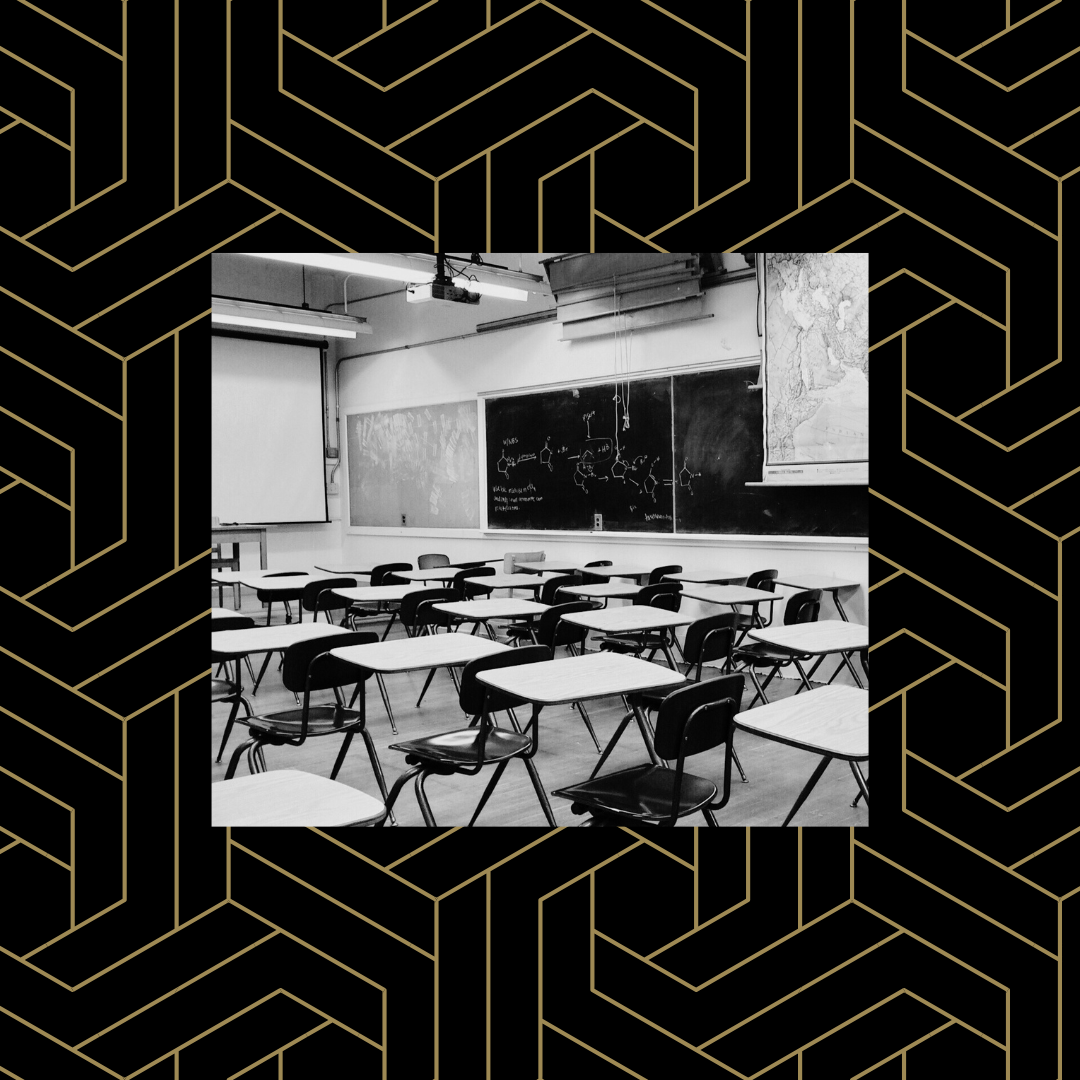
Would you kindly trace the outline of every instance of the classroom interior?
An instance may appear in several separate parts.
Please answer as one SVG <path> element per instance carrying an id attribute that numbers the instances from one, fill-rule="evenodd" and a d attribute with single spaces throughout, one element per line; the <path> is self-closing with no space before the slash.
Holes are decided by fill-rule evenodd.
<path id="1" fill-rule="evenodd" d="M 762 416 L 765 253 L 684 253 L 682 265 L 655 255 L 555 253 L 460 253 L 445 258 L 413 253 L 213 254 L 212 702 L 211 763 L 215 823 L 453 827 L 471 824 L 483 826 L 781 826 L 813 777 L 790 826 L 868 825 L 867 643 L 820 655 L 787 651 L 761 702 L 749 670 L 763 682 L 771 666 L 740 667 L 739 650 L 757 644 L 747 618 L 730 629 L 736 655 L 689 665 L 682 651 L 695 624 L 720 615 L 754 617 L 773 630 L 786 629 L 810 584 L 826 586 L 798 619 L 868 633 L 867 487 L 865 481 L 761 489 L 762 428 L 738 428 L 757 474 L 724 478 L 754 499 L 777 498 L 776 529 L 789 521 L 805 532 L 733 531 L 746 523 L 718 501 L 695 516 L 689 511 L 698 466 L 678 453 L 694 413 L 713 407 L 690 398 L 715 380 Z M 532 642 L 517 618 L 457 622 L 447 617 L 412 634 L 392 612 L 403 600 L 358 603 L 368 612 L 350 620 L 347 605 L 313 613 L 299 600 L 266 602 L 257 585 L 268 574 L 297 574 L 297 584 L 351 575 L 362 590 L 373 567 L 391 564 L 419 569 L 421 555 L 507 571 L 517 562 L 547 562 L 561 576 L 598 562 L 641 572 L 609 580 L 630 587 L 623 596 L 551 596 L 605 613 L 638 606 L 633 595 L 659 569 L 705 578 L 705 590 L 744 586 L 763 571 L 773 599 L 754 607 L 689 596 L 702 583 L 680 580 L 674 624 L 638 632 L 675 636 L 676 647 L 635 652 L 636 640 L 591 629 L 577 646 L 548 648 L 552 686 L 569 667 L 619 659 L 659 671 L 660 687 L 550 702 L 534 717 L 529 699 L 471 726 L 457 683 L 464 666 L 360 672 L 356 699 L 325 728 L 337 691 L 313 689 L 307 736 L 299 740 L 304 693 L 285 686 L 285 646 L 230 653 L 231 634 L 315 624 L 426 649 L 423 638 L 451 634 L 528 649 Z M 829 755 L 797 735 L 769 737 L 752 731 L 754 713 L 789 700 L 827 731 L 834 688 L 856 701 L 858 733 Z M 475 462 L 417 478 L 403 463 L 407 441 L 426 437 L 400 425 L 440 424 L 462 407 L 474 418 Z M 539 402 L 579 396 L 615 401 L 610 417 L 600 408 L 576 443 L 544 429 Z M 648 745 L 659 737 L 660 701 L 690 682 L 724 680 L 726 695 L 683 695 L 694 721 L 667 707 L 662 745 L 690 750 L 706 726 L 710 745 L 677 764 Z M 670 408 L 654 444 L 672 446 L 669 457 L 626 456 L 627 472 L 611 472 L 611 445 Z M 439 759 L 437 735 L 461 731 L 475 754 L 479 729 L 489 732 L 478 745 L 516 748 L 506 762 Z M 598 790 L 610 775 L 616 788 L 635 769 L 650 810 L 641 821 L 618 810 L 620 795 Z M 695 779 L 713 782 L 698 801 L 716 810 L 657 815 L 654 803 L 668 806 L 672 772 L 682 777 L 676 799 L 690 799 Z M 439 299 L 424 292 L 440 271 L 480 292 L 479 303 Z M 290 349 L 319 374 L 301 393 L 273 357 Z M 292 479 L 300 410 L 318 410 L 304 450 L 309 471 Z M 399 440 L 381 449 L 397 459 L 372 488 L 374 440 Z M 339 761 L 341 718 L 360 714 L 363 728 Z M 445 507 L 439 480 L 448 487 L 473 486 L 473 496 Z M 537 600 L 534 588 L 492 591 L 489 600 Z M 450 580 L 411 581 L 413 590 L 454 587 Z M 710 467 L 719 476 L 730 449 L 719 448 Z M 523 300 L 495 295 L 496 286 L 521 290 Z M 352 319 L 355 337 L 328 334 Z M 253 630 L 234 629 L 233 614 L 250 619 Z M 271 390 L 268 397 L 246 393 L 253 381 Z M 595 778 L 601 750 L 620 735 Z M 654 707 L 634 714 L 640 691 Z M 512 438 L 497 422 L 518 417 Z M 647 385 L 661 387 L 649 413 Z M 590 498 L 608 511 L 597 523 Z M 339 701 L 353 698 L 356 674 Z M 256 488 L 267 501 L 244 501 Z M 383 790 L 394 791 L 389 816 Z"/>

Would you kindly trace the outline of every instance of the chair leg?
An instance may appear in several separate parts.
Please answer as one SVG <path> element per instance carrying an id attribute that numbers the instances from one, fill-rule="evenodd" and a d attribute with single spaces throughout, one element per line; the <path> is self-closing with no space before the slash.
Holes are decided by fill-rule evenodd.
<path id="1" fill-rule="evenodd" d="M 630 720 L 634 718 L 634 713 L 631 709 L 626 714 L 620 724 L 612 738 L 604 749 L 598 762 L 588 779 L 591 780 L 597 775 L 627 726 Z"/>
<path id="2" fill-rule="evenodd" d="M 397 617 L 397 613 L 396 610 L 391 613 L 391 617 L 385 629 L 381 639 L 385 641 L 390 629 Z"/>
<path id="3" fill-rule="evenodd" d="M 263 664 L 257 677 L 254 682 L 252 690 L 252 694 L 257 694 L 258 688 L 268 666 L 273 653 L 268 651 L 266 654 Z"/>
<path id="4" fill-rule="evenodd" d="M 786 827 L 790 821 L 800 808 L 824 771 L 832 759 L 830 755 L 824 755 L 811 777 L 800 793 L 799 797 L 781 825 Z"/>
<path id="5" fill-rule="evenodd" d="M 557 826 L 547 795 L 544 789 L 534 762 L 531 758 L 523 758 L 524 764 L 532 782 L 543 812 L 548 823 L 551 828 L 556 828 Z"/>
<path id="6" fill-rule="evenodd" d="M 469 827 L 473 826 L 476 820 L 489 798 L 511 759 L 507 757 L 497 765 L 489 782 L 471 818 L 468 823 Z"/>
<path id="7" fill-rule="evenodd" d="M 431 668 L 428 673 L 428 675 L 416 704 L 417 709 L 419 707 L 433 678 L 436 670 L 435 668 Z"/>
<path id="8" fill-rule="evenodd" d="M 375 675 L 376 679 L 388 717 L 390 721 L 393 734 L 398 734 L 389 699 L 382 674 L 376 671 Z"/>
<path id="9" fill-rule="evenodd" d="M 580 713 L 583 720 L 595 744 L 598 754 L 602 751 L 587 711 L 583 703 L 579 701 L 574 703 Z"/>
<path id="10" fill-rule="evenodd" d="M 359 729 L 365 744 L 376 781 L 385 805 L 388 800 L 388 794 L 382 767 L 377 754 L 373 740 L 365 725 Z M 392 826 L 397 824 L 392 811 L 388 811 Z"/>
<path id="11" fill-rule="evenodd" d="M 749 782 L 747 777 L 736 752 L 732 744 L 731 751 L 733 760 L 740 774 L 741 780 L 744 784 Z"/>
<path id="12" fill-rule="evenodd" d="M 749 674 L 756 690 L 754 697 L 746 708 L 752 708 L 758 697 L 762 698 L 764 704 L 768 704 L 769 702 L 753 668 L 748 666 L 743 669 L 745 673 Z"/>
<path id="13" fill-rule="evenodd" d="M 253 716 L 253 710 L 247 698 L 242 694 L 238 693 L 233 702 L 233 706 L 227 721 L 221 744 L 215 761 L 220 764 L 225 747 L 233 726 L 238 710 L 239 703 L 243 703 L 247 712 L 248 717 Z"/>
<path id="14" fill-rule="evenodd" d="M 241 757 L 248 748 L 257 741 L 255 736 L 251 736 L 240 744 L 234 751 L 226 771 L 225 780 L 232 779 L 235 774 L 237 766 Z"/>
<path id="15" fill-rule="evenodd" d="M 424 788 L 428 772 L 421 770 L 416 780 L 415 787 L 415 791 L 418 803 L 426 826 L 430 828 L 438 827 L 433 815 Z"/>
<path id="16" fill-rule="evenodd" d="M 856 762 L 848 761 L 860 789 L 855 799 L 850 805 L 856 807 L 861 797 L 866 796 L 867 807 L 869 805 L 868 780 L 863 777 L 861 770 Z"/>
<path id="17" fill-rule="evenodd" d="M 345 735 L 334 765 L 332 771 L 330 779 L 335 780 L 351 743 L 355 731 L 350 730 Z"/>

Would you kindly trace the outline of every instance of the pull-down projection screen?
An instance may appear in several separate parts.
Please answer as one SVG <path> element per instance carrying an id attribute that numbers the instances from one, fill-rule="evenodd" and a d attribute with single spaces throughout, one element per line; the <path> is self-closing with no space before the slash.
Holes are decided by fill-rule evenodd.
<path id="1" fill-rule="evenodd" d="M 303 342 L 277 343 L 222 336 L 212 335 L 212 478 L 211 513 L 223 523 L 273 523 L 327 521 L 323 460 L 323 412 L 320 347 Z"/>

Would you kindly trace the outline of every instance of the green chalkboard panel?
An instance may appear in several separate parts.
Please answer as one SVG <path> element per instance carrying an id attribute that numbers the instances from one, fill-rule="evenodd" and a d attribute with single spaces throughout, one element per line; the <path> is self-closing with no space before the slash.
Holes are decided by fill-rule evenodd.
<path id="1" fill-rule="evenodd" d="M 747 390 L 757 368 L 734 368 L 678 376 L 673 379 L 675 519 L 677 533 L 868 536 L 868 492 L 865 486 L 777 487 L 746 487 L 747 481 L 761 481 L 763 453 L 762 402 L 760 391 Z"/>
<path id="2" fill-rule="evenodd" d="M 488 522 L 493 528 L 591 530 L 595 514 L 600 514 L 604 531 L 672 532 L 673 526 L 673 481 L 671 469 L 671 379 L 662 378 L 577 387 L 532 394 L 493 398 L 486 400 Z"/>
<path id="3" fill-rule="evenodd" d="M 350 525 L 474 528 L 479 526 L 478 500 L 477 403 L 473 400 L 347 415 L 347 439 Z"/>

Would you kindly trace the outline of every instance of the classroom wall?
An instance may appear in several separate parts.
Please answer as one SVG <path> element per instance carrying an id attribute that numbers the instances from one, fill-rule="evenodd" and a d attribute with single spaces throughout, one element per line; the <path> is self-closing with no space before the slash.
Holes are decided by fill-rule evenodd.
<path id="1" fill-rule="evenodd" d="M 752 540 L 737 537 L 660 539 L 653 534 L 618 537 L 602 534 L 563 535 L 544 532 L 517 534 L 398 529 L 360 529 L 351 527 L 342 522 L 342 557 L 380 561 L 412 560 L 422 552 L 439 551 L 453 557 L 476 558 L 508 551 L 545 550 L 549 558 L 600 558 L 653 565 L 676 563 L 691 568 L 715 565 L 747 573 L 761 569 L 826 573 L 864 583 L 857 595 L 842 601 L 852 621 L 866 622 L 867 545 L 830 539 Z M 340 410 L 390 408 L 410 404 L 458 400 L 482 393 L 616 375 L 616 343 L 612 336 L 560 344 L 558 323 L 546 322 L 524 328 L 449 341 L 345 361 L 340 368 Z M 620 340 L 620 358 L 634 372 L 675 370 L 690 365 L 760 358 L 755 281 L 746 280 L 708 290 L 698 310 L 713 318 L 636 332 L 628 346 Z M 477 309 L 428 304 L 404 313 L 404 299 L 394 295 L 362 305 L 376 332 L 361 345 L 364 352 L 470 332 L 470 322 L 506 317 L 502 312 L 476 315 Z M 825 600 L 821 617 L 837 617 L 830 601 Z M 715 613 L 714 607 L 687 600 L 704 614 Z M 420 308 L 419 322 L 405 321 Z"/>
<path id="2" fill-rule="evenodd" d="M 327 370 L 328 444 L 341 446 L 346 409 L 372 410 L 474 398 L 477 394 L 616 375 L 616 341 L 610 336 L 560 344 L 558 323 L 551 322 L 476 336 L 475 324 L 554 306 L 550 298 L 533 298 L 526 304 L 481 302 L 477 307 L 437 304 L 407 305 L 401 291 L 351 305 L 350 312 L 370 319 L 374 334 L 352 341 L 332 341 Z M 852 621 L 867 622 L 867 544 L 827 538 L 749 540 L 741 537 L 660 539 L 654 533 L 619 537 L 603 534 L 505 533 L 399 529 L 362 529 L 349 527 L 344 497 L 329 496 L 331 523 L 320 526 L 278 526 L 268 536 L 268 560 L 270 569 L 308 569 L 319 563 L 411 561 L 424 552 L 445 552 L 451 559 L 493 557 L 508 551 L 545 550 L 548 558 L 595 559 L 651 565 L 678 563 L 690 569 L 717 566 L 747 573 L 761 569 L 822 573 L 863 583 L 855 595 L 841 598 Z M 745 280 L 707 290 L 696 310 L 713 318 L 636 332 L 628 343 L 620 341 L 619 359 L 631 372 L 674 371 L 687 366 L 760 358 L 755 281 Z M 214 293 L 300 304 L 300 268 L 251 258 L 215 255 Z M 341 276 L 308 272 L 307 301 L 319 309 L 341 298 Z M 376 354 L 345 360 L 340 366 L 340 403 L 335 398 L 335 369 L 339 359 L 359 352 Z M 715 614 L 715 607 L 686 599 L 686 610 L 695 615 Z M 242 568 L 258 567 L 257 547 L 242 549 Z M 827 595 L 821 617 L 837 617 Z M 341 491 L 347 488 L 340 468 L 334 477 Z M 777 619 L 782 618 L 783 604 L 776 604 Z M 335 428 L 335 415 L 341 418 L 340 434 Z M 837 681 L 851 681 L 845 672 Z"/>

